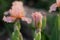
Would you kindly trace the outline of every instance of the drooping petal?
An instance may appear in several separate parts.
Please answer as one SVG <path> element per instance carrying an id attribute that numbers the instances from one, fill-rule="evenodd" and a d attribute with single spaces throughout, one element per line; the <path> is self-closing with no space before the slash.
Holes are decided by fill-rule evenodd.
<path id="1" fill-rule="evenodd" d="M 4 16 L 3 19 L 4 22 L 10 23 L 14 22 L 16 18 L 10 16 L 8 17 Z"/>
<path id="2" fill-rule="evenodd" d="M 22 20 L 22 21 L 26 21 L 29 25 L 32 21 L 31 19 L 27 17 L 23 17 Z"/>
<path id="3" fill-rule="evenodd" d="M 57 4 L 55 3 L 51 5 L 49 11 L 50 12 L 56 11 L 57 7 Z"/>

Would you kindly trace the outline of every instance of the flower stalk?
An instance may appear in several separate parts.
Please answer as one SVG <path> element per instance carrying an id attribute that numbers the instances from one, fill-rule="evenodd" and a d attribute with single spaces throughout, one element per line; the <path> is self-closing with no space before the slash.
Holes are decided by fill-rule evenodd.
<path id="1" fill-rule="evenodd" d="M 14 26 L 14 32 L 12 34 L 11 40 L 23 40 L 22 34 L 21 34 L 20 30 L 21 26 L 19 21 L 16 21 L 15 25 Z"/>
<path id="2" fill-rule="evenodd" d="M 42 16 L 41 12 L 36 12 L 32 14 L 33 19 L 35 24 L 35 29 L 36 27 L 35 32 L 34 40 L 41 40 L 41 34 L 42 22 Z"/>

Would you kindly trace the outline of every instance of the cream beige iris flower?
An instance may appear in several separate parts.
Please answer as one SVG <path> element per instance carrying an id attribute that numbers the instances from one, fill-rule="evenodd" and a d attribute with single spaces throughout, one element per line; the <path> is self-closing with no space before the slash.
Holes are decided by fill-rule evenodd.
<path id="1" fill-rule="evenodd" d="M 12 4 L 12 6 L 10 10 L 4 13 L 6 15 L 9 13 L 11 15 L 6 17 L 5 15 L 3 18 L 4 21 L 9 23 L 12 22 L 13 22 L 18 19 L 22 19 L 22 21 L 26 21 L 27 23 L 31 23 L 31 19 L 27 17 L 25 17 L 25 13 L 23 5 L 23 2 L 21 1 L 14 1 Z"/>

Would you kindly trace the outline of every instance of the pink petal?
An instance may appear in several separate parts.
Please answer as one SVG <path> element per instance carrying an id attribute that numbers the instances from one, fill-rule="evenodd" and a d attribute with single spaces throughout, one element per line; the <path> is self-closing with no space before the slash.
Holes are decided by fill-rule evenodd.
<path id="1" fill-rule="evenodd" d="M 23 17 L 22 20 L 22 21 L 26 21 L 29 25 L 32 21 L 31 19 L 27 17 Z"/>
<path id="2" fill-rule="evenodd" d="M 3 20 L 4 21 L 8 23 L 14 22 L 16 18 L 12 17 L 8 16 L 10 17 L 5 17 L 4 15 Z"/>
<path id="3" fill-rule="evenodd" d="M 36 12 L 32 14 L 32 16 L 35 26 L 38 27 L 38 25 L 37 25 L 39 21 L 42 25 L 42 20 L 43 16 L 42 16 L 41 12 Z"/>
<path id="4" fill-rule="evenodd" d="M 49 12 L 56 11 L 57 8 L 57 4 L 55 3 L 51 5 L 49 11 Z"/>

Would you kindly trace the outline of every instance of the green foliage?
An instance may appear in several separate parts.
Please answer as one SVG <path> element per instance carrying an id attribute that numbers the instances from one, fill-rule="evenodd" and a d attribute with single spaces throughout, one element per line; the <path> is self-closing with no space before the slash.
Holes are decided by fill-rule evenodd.
<path id="1" fill-rule="evenodd" d="M 0 0 L 0 22 L 3 17 L 3 13 L 9 9 L 10 8 L 13 1 L 14 0 Z"/>
<path id="2" fill-rule="evenodd" d="M 16 21 L 15 25 L 14 26 L 14 32 L 12 33 L 11 40 L 23 40 L 22 35 L 20 31 L 21 26 L 19 21 Z"/>
<path id="3" fill-rule="evenodd" d="M 55 17 L 54 26 L 53 31 L 52 29 L 51 33 L 52 31 L 51 38 L 50 40 L 60 40 L 60 15 L 58 13 Z"/>
<path id="4" fill-rule="evenodd" d="M 9 37 L 13 31 L 14 25 L 14 23 L 4 23 L 5 28 L 6 30 L 9 34 Z"/>
<path id="5" fill-rule="evenodd" d="M 56 2 L 56 0 L 24 0 L 24 4 L 25 3 L 29 5 L 29 3 L 34 5 L 32 5 L 32 6 L 39 9 L 41 8 L 44 9 L 49 10 L 50 5 Z M 32 2 L 34 3 L 30 3 L 30 1 Z"/>
<path id="6" fill-rule="evenodd" d="M 47 22 L 46 16 L 44 16 L 42 22 L 42 29 L 43 31 L 46 27 L 46 20 Z"/>

